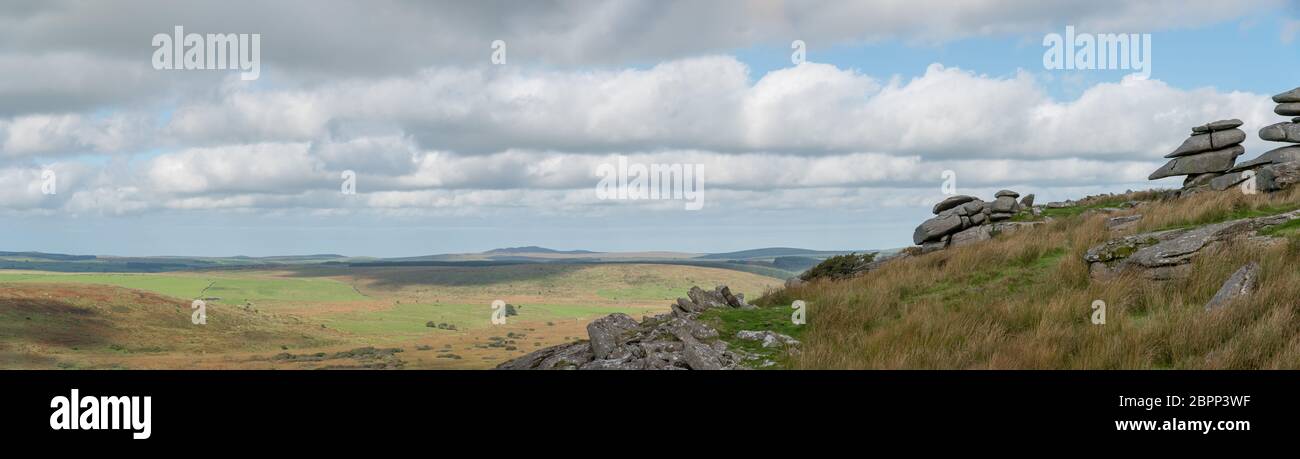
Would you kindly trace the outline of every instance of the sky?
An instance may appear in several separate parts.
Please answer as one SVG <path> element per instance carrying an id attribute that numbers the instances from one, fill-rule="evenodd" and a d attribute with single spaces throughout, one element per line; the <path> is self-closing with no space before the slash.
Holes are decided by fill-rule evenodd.
<path id="1" fill-rule="evenodd" d="M 586 250 L 719 252 L 774 246 L 848 250 L 902 247 L 944 194 L 945 170 L 954 173 L 956 192 L 991 199 L 996 190 L 1011 189 L 1047 202 L 1106 192 L 1180 186 L 1180 179 L 1146 180 L 1195 125 L 1232 117 L 1245 121 L 1247 160 L 1276 146 L 1257 139 L 1257 129 L 1280 121 L 1268 96 L 1300 86 L 1300 3 L 1280 0 L 1202 1 L 748 1 L 557 1 L 507 2 L 325 1 L 16 1 L 0 6 L 0 250 L 110 255 L 261 256 L 324 253 L 386 257 L 468 252 L 527 245 Z M 196 34 L 259 34 L 259 77 L 246 81 L 236 69 L 156 69 L 154 37 L 179 27 Z M 702 171 L 702 209 L 689 211 L 681 200 L 600 199 L 598 169 L 623 157 L 631 164 L 692 166 Z M 1065 33 L 1068 25 L 1078 33 L 1150 35 L 1148 76 L 1129 69 L 1049 69 L 1044 66 L 1045 36 Z M 803 42 L 804 60 L 796 64 L 794 41 Z"/>

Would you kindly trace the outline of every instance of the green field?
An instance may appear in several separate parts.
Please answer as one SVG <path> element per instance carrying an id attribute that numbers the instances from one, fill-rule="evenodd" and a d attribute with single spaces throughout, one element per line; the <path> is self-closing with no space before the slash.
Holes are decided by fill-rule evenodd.
<path id="1" fill-rule="evenodd" d="M 44 273 L 10 273 L 0 275 L 0 282 L 61 283 L 108 285 L 149 291 L 180 299 L 193 299 L 202 297 L 221 298 L 221 302 L 236 303 L 271 301 L 291 301 L 320 302 L 365 300 L 364 296 L 357 293 L 349 285 L 330 279 L 304 279 L 237 277 L 178 274 L 66 274 Z"/>

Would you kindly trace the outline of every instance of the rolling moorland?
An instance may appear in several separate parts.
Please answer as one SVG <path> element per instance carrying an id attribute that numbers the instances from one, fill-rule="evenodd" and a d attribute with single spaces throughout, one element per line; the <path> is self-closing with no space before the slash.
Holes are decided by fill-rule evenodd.
<path id="1" fill-rule="evenodd" d="M 719 266 L 744 266 L 726 262 L 680 263 L 643 256 L 619 256 L 616 261 L 551 259 L 544 262 L 516 260 L 386 262 L 373 260 L 345 263 L 327 255 L 270 259 L 168 259 L 170 263 L 218 265 L 208 269 L 183 268 L 164 272 L 66 272 L 43 270 L 0 270 L 0 368 L 139 369 L 159 368 L 240 369 L 389 368 L 487 368 L 535 349 L 582 337 L 588 321 L 613 312 L 640 315 L 667 311 L 672 300 L 694 285 L 726 284 L 754 296 L 779 284 L 782 279 Z M 113 271 L 127 268 L 120 259 L 55 255 L 69 260 L 51 260 L 48 254 L 6 254 L 9 262 L 103 264 Z M 514 312 L 503 325 L 491 324 L 492 301 L 507 301 Z M 191 300 L 205 300 L 207 325 L 191 324 Z M 557 256 L 532 249 L 508 251 L 510 256 L 532 255 Z M 135 263 L 158 263 L 157 258 L 131 260 Z"/>
<path id="2" fill-rule="evenodd" d="M 375 368 L 490 368 L 540 350 L 586 342 L 591 321 L 614 312 L 641 318 L 669 312 L 672 301 L 694 286 L 725 285 L 748 296 L 757 309 L 709 309 L 697 317 L 733 349 L 763 357 L 764 368 L 822 369 L 915 368 L 1189 369 L 1300 368 L 1300 328 L 1295 327 L 1300 286 L 1300 219 L 1206 246 L 1179 278 L 1153 280 L 1138 274 L 1100 277 L 1087 258 L 1091 250 L 1112 241 L 1163 231 L 1193 231 L 1229 222 L 1294 214 L 1300 207 L 1300 189 L 1267 194 L 1247 195 L 1232 190 L 1175 197 L 1157 191 L 1090 197 L 1063 207 L 1037 206 L 1010 221 L 1031 226 L 971 244 L 924 253 L 917 247 L 883 255 L 863 273 L 781 284 L 781 279 L 734 269 L 659 262 L 576 262 L 559 257 L 548 262 L 489 260 L 337 263 L 282 263 L 156 273 L 76 273 L 24 270 L 0 270 L 0 366 L 7 368 L 239 368 L 264 369 Z M 1209 311 L 1206 306 L 1236 270 L 1253 262 L 1259 263 L 1258 286 L 1250 296 Z M 801 341 L 798 353 L 777 352 L 736 336 L 743 330 L 769 330 Z M 518 313 L 504 325 L 491 325 L 489 304 L 498 298 L 511 303 Z M 208 301 L 208 325 L 191 325 L 189 302 L 196 297 Z M 793 301 L 807 302 L 807 325 L 789 323 Z M 1107 304 L 1105 324 L 1093 323 L 1096 301 Z"/>

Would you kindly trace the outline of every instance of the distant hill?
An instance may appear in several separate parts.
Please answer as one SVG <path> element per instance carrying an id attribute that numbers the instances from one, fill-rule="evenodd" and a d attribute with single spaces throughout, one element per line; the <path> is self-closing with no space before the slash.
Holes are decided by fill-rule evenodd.
<path id="1" fill-rule="evenodd" d="M 771 259 L 778 257 L 801 257 L 820 258 L 849 253 L 854 251 L 821 251 L 806 249 L 783 247 L 770 247 L 732 252 L 708 254 L 696 257 L 696 259 L 719 260 Z M 859 250 L 859 253 L 872 252 L 875 250 Z"/>
<path id="2" fill-rule="evenodd" d="M 514 247 L 493 249 L 482 253 L 495 255 L 504 254 L 593 254 L 598 252 L 583 250 L 575 250 L 565 251 L 557 250 L 536 246 L 527 246 L 523 247 Z"/>

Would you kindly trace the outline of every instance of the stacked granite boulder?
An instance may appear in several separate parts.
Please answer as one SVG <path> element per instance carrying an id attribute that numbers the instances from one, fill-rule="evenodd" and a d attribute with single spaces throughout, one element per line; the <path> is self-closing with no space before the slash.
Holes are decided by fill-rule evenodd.
<path id="1" fill-rule="evenodd" d="M 1166 156 L 1170 161 L 1149 176 L 1150 180 L 1176 176 L 1186 176 L 1183 186 L 1183 191 L 1196 191 L 1208 188 L 1215 179 L 1226 174 L 1234 168 L 1237 157 L 1245 153 L 1244 147 L 1240 145 L 1246 138 L 1245 132 L 1238 128 L 1243 124 L 1241 120 L 1232 119 L 1216 121 L 1192 128 L 1192 134 L 1181 146 Z"/>
<path id="2" fill-rule="evenodd" d="M 1021 201 L 1016 200 L 1021 196 L 1014 191 L 1003 190 L 996 193 L 994 202 L 987 202 L 973 196 L 959 195 L 948 197 L 934 206 L 932 212 L 937 216 L 924 222 L 916 228 L 913 235 L 914 243 L 921 246 L 923 253 L 954 246 L 958 246 L 989 239 L 996 232 L 1015 229 L 1023 225 L 1019 223 L 1005 222 L 1021 212 L 1032 212 L 1034 195 L 1028 195 Z"/>
<path id="3" fill-rule="evenodd" d="M 1240 163 L 1212 183 L 1214 189 L 1223 190 L 1238 184 L 1253 176 L 1255 181 L 1257 191 L 1266 192 L 1275 191 L 1287 188 L 1300 181 L 1300 146 L 1290 145 L 1271 150 L 1252 160 Z M 1259 130 L 1259 136 L 1262 140 L 1300 144 L 1300 117 L 1296 117 L 1287 122 L 1270 125 Z M 1271 97 L 1278 104 L 1275 109 L 1275 113 L 1286 116 L 1295 116 L 1300 115 L 1300 87 Z"/>

